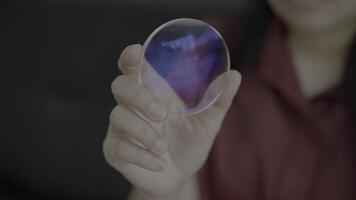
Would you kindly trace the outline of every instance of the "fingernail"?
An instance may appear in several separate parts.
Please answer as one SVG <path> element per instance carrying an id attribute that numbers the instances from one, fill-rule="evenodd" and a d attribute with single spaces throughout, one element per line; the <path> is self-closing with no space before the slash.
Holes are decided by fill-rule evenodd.
<path id="1" fill-rule="evenodd" d="M 154 164 L 154 168 L 161 171 L 162 169 L 163 171 L 166 167 L 166 161 L 163 157 L 159 157 L 155 159 Z"/>
<path id="2" fill-rule="evenodd" d="M 160 154 L 164 153 L 167 149 L 167 145 L 163 140 L 162 138 L 158 138 L 153 144 L 153 149 L 156 153 Z"/>
<path id="3" fill-rule="evenodd" d="M 152 117 L 157 120 L 163 120 L 165 118 L 166 114 L 166 109 L 162 106 L 157 103 L 153 103 L 150 108 L 150 112 Z"/>

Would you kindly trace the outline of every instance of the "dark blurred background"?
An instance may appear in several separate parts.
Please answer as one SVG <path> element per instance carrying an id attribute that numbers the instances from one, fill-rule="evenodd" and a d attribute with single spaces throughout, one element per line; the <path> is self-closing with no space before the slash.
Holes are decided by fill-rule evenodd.
<path id="1" fill-rule="evenodd" d="M 233 17 L 244 10 L 244 5 L 247 0 L 222 0 L 216 1 L 194 0 L 89 0 L 6 1 L 2 0 L 0 4 L 0 59 L 0 117 L 0 199 L 89 199 L 126 199 L 130 186 L 120 174 L 106 164 L 102 154 L 102 142 L 105 136 L 109 113 L 115 104 L 110 91 L 110 84 L 118 73 L 116 62 L 120 53 L 128 44 L 143 43 L 150 33 L 162 23 L 174 18 L 185 17 L 199 18 L 209 16 Z"/>

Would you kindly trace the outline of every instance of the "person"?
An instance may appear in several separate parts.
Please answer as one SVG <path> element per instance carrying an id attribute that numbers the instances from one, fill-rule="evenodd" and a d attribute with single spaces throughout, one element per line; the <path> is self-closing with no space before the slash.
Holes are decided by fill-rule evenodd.
<path id="1" fill-rule="evenodd" d="M 355 199 L 355 145 L 354 141 L 355 93 L 352 88 L 355 84 L 356 54 L 356 0 L 269 0 L 261 3 L 266 14 L 257 20 L 266 20 L 264 31 L 257 31 L 256 24 L 249 25 L 254 34 L 239 34 L 239 44 L 231 50 L 240 63 L 243 80 L 240 88 L 241 76 L 237 70 L 232 70 L 228 77 L 228 84 L 220 98 L 209 109 L 190 117 L 168 116 L 164 103 L 138 83 L 137 78 L 139 62 L 142 52 L 142 46 L 137 44 L 127 47 L 121 55 L 118 64 L 123 74 L 117 77 L 112 84 L 112 91 L 115 98 L 119 103 L 111 112 L 108 132 L 103 144 L 103 152 L 108 163 L 126 177 L 134 185 L 128 199 L 247 199 Z M 163 129 L 154 128 L 158 123 Z M 261 44 L 257 49 L 256 43 Z M 253 55 L 248 59 L 248 54 Z M 235 99 L 238 88 L 239 92 Z"/>

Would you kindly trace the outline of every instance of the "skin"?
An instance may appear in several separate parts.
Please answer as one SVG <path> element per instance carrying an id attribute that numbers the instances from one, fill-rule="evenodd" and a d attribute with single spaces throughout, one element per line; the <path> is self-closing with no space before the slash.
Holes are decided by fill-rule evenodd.
<path id="1" fill-rule="evenodd" d="M 289 46 L 294 63 L 295 72 L 300 84 L 301 89 L 306 98 L 312 98 L 339 84 L 343 77 L 345 63 L 350 46 L 356 34 L 356 0 L 268 0 L 268 2 L 277 16 L 287 25 L 288 31 L 287 41 Z"/>
<path id="2" fill-rule="evenodd" d="M 237 71 L 230 71 L 228 79 L 228 85 L 219 99 L 210 107 L 202 112 L 190 117 L 180 117 L 167 115 L 166 104 L 137 82 L 137 75 L 142 49 L 141 45 L 132 45 L 124 50 L 119 60 L 119 67 L 124 74 L 116 78 L 112 84 L 112 91 L 115 98 L 120 103 L 113 110 L 110 116 L 110 124 L 103 148 L 105 157 L 108 163 L 123 174 L 135 187 L 131 195 L 131 199 L 171 199 L 175 198 L 194 199 L 193 193 L 186 189 L 193 182 L 192 178 L 205 161 L 226 113 L 240 84 L 241 77 Z M 168 95 L 171 91 L 161 91 Z M 134 109 L 142 114 L 132 111 Z"/>
<path id="3" fill-rule="evenodd" d="M 103 144 L 103 150 L 105 158 L 110 165 L 125 176 L 133 184 L 133 189 L 130 195 L 129 199 L 199 199 L 198 195 L 195 174 L 205 162 L 223 120 L 239 87 L 241 79 L 240 74 L 236 71 L 231 72 L 228 79 L 228 85 L 222 96 L 207 110 L 191 117 L 175 117 L 168 115 L 165 105 L 168 102 L 163 102 L 139 84 L 137 80 L 138 65 L 142 52 L 142 47 L 138 45 L 131 45 L 124 50 L 119 59 L 119 67 L 124 75 L 119 76 L 112 82 L 112 92 L 115 98 L 119 103 L 111 112 L 108 132 Z M 289 31 L 287 40 L 294 63 L 296 75 L 300 83 L 301 89 L 306 98 L 311 98 L 335 86 L 341 81 L 347 52 L 356 29 L 354 23 L 356 19 L 356 0 L 300 0 L 298 4 L 291 0 L 268 0 L 275 13 L 285 22 Z M 165 91 L 168 95 L 171 91 Z"/>

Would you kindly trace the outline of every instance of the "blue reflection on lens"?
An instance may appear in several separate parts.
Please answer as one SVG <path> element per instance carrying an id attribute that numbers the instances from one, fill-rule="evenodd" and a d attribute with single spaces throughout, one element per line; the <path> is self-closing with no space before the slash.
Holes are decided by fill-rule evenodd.
<path id="1" fill-rule="evenodd" d="M 227 70 L 228 60 L 228 53 L 223 40 L 219 34 L 208 25 L 202 22 L 198 23 L 187 23 L 184 21 L 179 21 L 165 26 L 153 36 L 146 49 L 144 56 L 148 63 L 155 69 L 157 73 L 167 81 L 183 101 L 189 109 L 194 108 L 198 105 L 211 82 L 218 76 Z"/>

